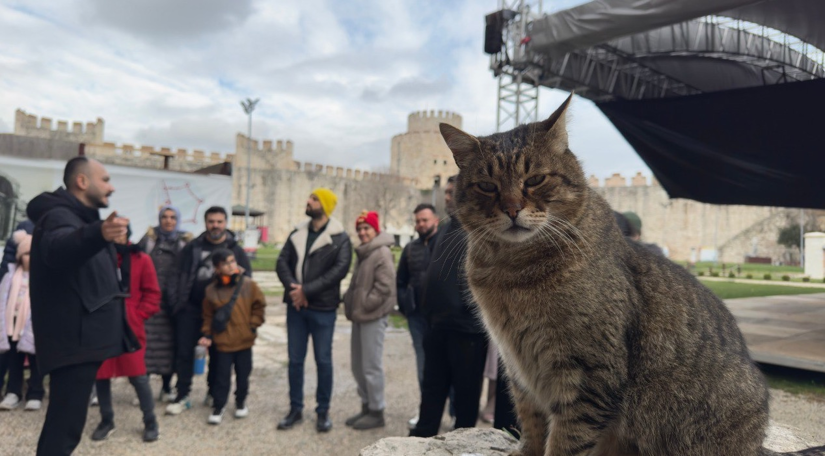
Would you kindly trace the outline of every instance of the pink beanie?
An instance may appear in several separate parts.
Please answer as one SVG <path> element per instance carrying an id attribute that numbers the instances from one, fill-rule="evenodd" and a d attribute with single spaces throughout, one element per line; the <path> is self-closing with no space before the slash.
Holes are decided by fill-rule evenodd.
<path id="1" fill-rule="evenodd" d="M 19 230 L 14 232 L 12 238 L 16 246 L 16 256 L 17 262 L 25 254 L 30 253 L 31 250 L 32 236 L 28 234 L 23 230 Z"/>

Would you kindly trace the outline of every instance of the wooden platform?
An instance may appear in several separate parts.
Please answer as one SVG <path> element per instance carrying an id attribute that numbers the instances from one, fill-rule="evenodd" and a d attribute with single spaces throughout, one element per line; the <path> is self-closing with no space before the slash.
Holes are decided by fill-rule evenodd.
<path id="1" fill-rule="evenodd" d="M 821 372 L 825 372 L 825 293 L 815 294 L 732 299 L 724 301 L 735 317 L 745 337 L 753 359 L 757 362 Z"/>

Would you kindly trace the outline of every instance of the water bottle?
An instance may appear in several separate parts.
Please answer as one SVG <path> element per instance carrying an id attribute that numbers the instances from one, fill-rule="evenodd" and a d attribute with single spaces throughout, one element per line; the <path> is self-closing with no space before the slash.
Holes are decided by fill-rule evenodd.
<path id="1" fill-rule="evenodd" d="M 195 347 L 194 372 L 194 374 L 199 375 L 204 374 L 205 370 L 207 352 L 207 348 L 199 345 Z"/>

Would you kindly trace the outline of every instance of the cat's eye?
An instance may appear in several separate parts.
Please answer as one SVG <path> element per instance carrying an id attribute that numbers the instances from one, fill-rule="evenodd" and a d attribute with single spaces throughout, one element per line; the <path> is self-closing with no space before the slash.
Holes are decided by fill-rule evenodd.
<path id="1" fill-rule="evenodd" d="M 540 184 L 545 180 L 546 176 L 542 175 L 538 175 L 527 179 L 524 183 L 524 185 L 530 187 L 536 186 Z"/>
<path id="2" fill-rule="evenodd" d="M 491 193 L 496 191 L 497 189 L 496 185 L 488 182 L 481 182 L 477 184 L 477 185 L 480 190 L 484 192 Z"/>

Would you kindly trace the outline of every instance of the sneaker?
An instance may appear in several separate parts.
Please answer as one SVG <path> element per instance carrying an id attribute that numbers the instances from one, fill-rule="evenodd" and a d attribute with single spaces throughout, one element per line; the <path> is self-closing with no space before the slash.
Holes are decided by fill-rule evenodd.
<path id="1" fill-rule="evenodd" d="M 152 442 L 157 441 L 159 437 L 159 433 L 158 424 L 156 420 L 150 422 L 145 424 L 142 438 L 144 442 Z"/>
<path id="2" fill-rule="evenodd" d="M 410 419 L 408 422 L 408 429 L 413 430 L 411 429 L 415 429 L 419 419 L 419 416 L 415 416 L 415 417 Z"/>
<path id="3" fill-rule="evenodd" d="M 210 415 L 208 419 L 208 423 L 212 425 L 217 425 L 221 424 L 223 415 L 224 413 L 224 409 L 213 409 L 213 411 L 211 415 Z"/>
<path id="4" fill-rule="evenodd" d="M 0 404 L 0 410 L 12 410 L 16 408 L 20 405 L 21 400 L 16 394 L 12 393 L 8 393 L 5 397 Z"/>
<path id="5" fill-rule="evenodd" d="M 40 410 L 42 405 L 42 401 L 40 400 L 28 400 L 25 405 L 24 411 L 36 411 Z"/>
<path id="6" fill-rule="evenodd" d="M 237 404 L 236 409 L 234 414 L 235 418 L 240 419 L 245 418 L 249 415 L 249 411 L 247 407 L 243 404 Z"/>
<path id="7" fill-rule="evenodd" d="M 174 390 L 164 391 L 162 390 L 159 397 L 159 401 L 165 403 L 174 403 L 177 396 Z"/>
<path id="8" fill-rule="evenodd" d="M 90 438 L 94 441 L 99 441 L 106 440 L 115 430 L 115 426 L 113 422 L 102 421 L 97 427 Z"/>
<path id="9" fill-rule="evenodd" d="M 172 403 L 166 406 L 166 415 L 178 415 L 191 408 L 191 403 L 187 397 Z"/>

